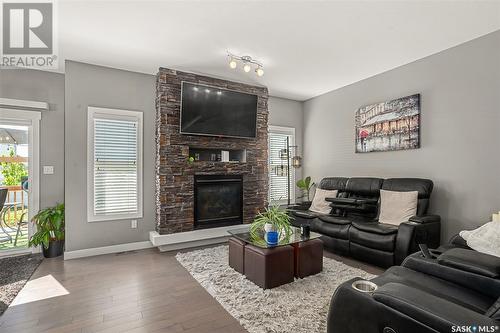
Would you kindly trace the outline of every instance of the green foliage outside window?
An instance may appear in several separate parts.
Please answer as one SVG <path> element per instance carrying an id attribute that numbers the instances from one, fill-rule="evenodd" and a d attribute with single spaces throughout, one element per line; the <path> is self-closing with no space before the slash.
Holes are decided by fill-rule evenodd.
<path id="1" fill-rule="evenodd" d="M 24 163 L 18 162 L 1 162 L 0 164 L 1 168 L 1 172 L 3 176 L 3 185 L 6 186 L 21 185 L 21 178 L 28 176 L 28 171 Z M 10 149 L 9 154 L 10 157 L 14 157 L 15 154 L 13 149 Z"/>

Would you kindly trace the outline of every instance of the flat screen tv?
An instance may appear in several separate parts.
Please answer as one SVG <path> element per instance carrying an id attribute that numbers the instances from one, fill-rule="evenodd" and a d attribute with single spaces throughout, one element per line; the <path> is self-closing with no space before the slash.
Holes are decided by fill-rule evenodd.
<path id="1" fill-rule="evenodd" d="M 203 135 L 227 137 L 248 138 L 256 138 L 257 103 L 257 96 L 255 95 L 238 92 L 205 85 L 182 82 L 181 117 L 181 134 Z"/>

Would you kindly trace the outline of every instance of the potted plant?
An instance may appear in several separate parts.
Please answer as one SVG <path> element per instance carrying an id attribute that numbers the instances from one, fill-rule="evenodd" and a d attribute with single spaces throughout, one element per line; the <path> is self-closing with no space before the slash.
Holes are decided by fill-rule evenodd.
<path id="1" fill-rule="evenodd" d="M 64 248 L 65 230 L 65 223 L 64 204 L 58 204 L 53 207 L 48 207 L 39 211 L 32 219 L 36 226 L 36 232 L 31 237 L 29 241 L 29 246 L 37 246 L 42 245 L 43 255 L 47 258 L 51 258 L 59 256 L 63 253 Z"/>
<path id="2" fill-rule="evenodd" d="M 278 239 L 283 239 L 289 236 L 293 232 L 290 222 L 291 218 L 284 209 L 283 211 L 279 206 L 273 206 L 266 208 L 265 212 L 259 213 L 253 222 L 250 226 L 250 233 L 255 240 L 261 238 L 264 233 L 274 232 L 278 232 Z"/>
<path id="3" fill-rule="evenodd" d="M 297 187 L 302 191 L 302 195 L 297 198 L 305 199 L 303 198 L 307 199 L 302 201 L 301 207 L 302 206 L 306 209 L 310 208 L 311 203 L 310 196 L 310 191 L 315 184 L 314 182 L 311 182 L 311 178 L 309 175 L 307 178 L 301 179 L 296 182 Z"/>

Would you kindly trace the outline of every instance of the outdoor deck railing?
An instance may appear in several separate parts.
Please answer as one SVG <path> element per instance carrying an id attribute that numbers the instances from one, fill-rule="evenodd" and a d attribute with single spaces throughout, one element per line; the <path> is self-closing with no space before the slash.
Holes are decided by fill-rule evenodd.
<path id="1" fill-rule="evenodd" d="M 8 190 L 7 196 L 6 203 L 14 203 L 13 207 L 6 212 L 6 220 L 12 223 L 14 221 L 19 221 L 23 212 L 27 208 L 28 202 L 28 195 L 26 191 L 25 192 L 19 184 L 15 186 L 5 186 Z"/>

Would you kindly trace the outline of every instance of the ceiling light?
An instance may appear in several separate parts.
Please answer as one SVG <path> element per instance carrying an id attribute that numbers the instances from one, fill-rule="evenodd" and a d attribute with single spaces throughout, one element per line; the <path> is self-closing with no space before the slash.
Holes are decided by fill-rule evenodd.
<path id="1" fill-rule="evenodd" d="M 235 59 L 233 58 L 232 57 L 229 63 L 229 67 L 232 69 L 235 69 L 237 67 L 237 63 Z"/>
<path id="2" fill-rule="evenodd" d="M 233 69 L 234 69 L 238 66 L 238 62 L 242 63 L 244 67 L 242 67 L 244 72 L 248 73 L 253 69 L 251 68 L 255 68 L 255 71 L 256 75 L 260 77 L 264 75 L 264 72 L 262 63 L 254 59 L 250 56 L 247 55 L 243 56 L 238 56 L 228 52 L 228 56 L 230 60 L 229 63 L 229 67 Z"/>
<path id="3" fill-rule="evenodd" d="M 209 89 L 205 89 L 206 94 L 207 93 L 210 93 L 210 90 Z"/>

